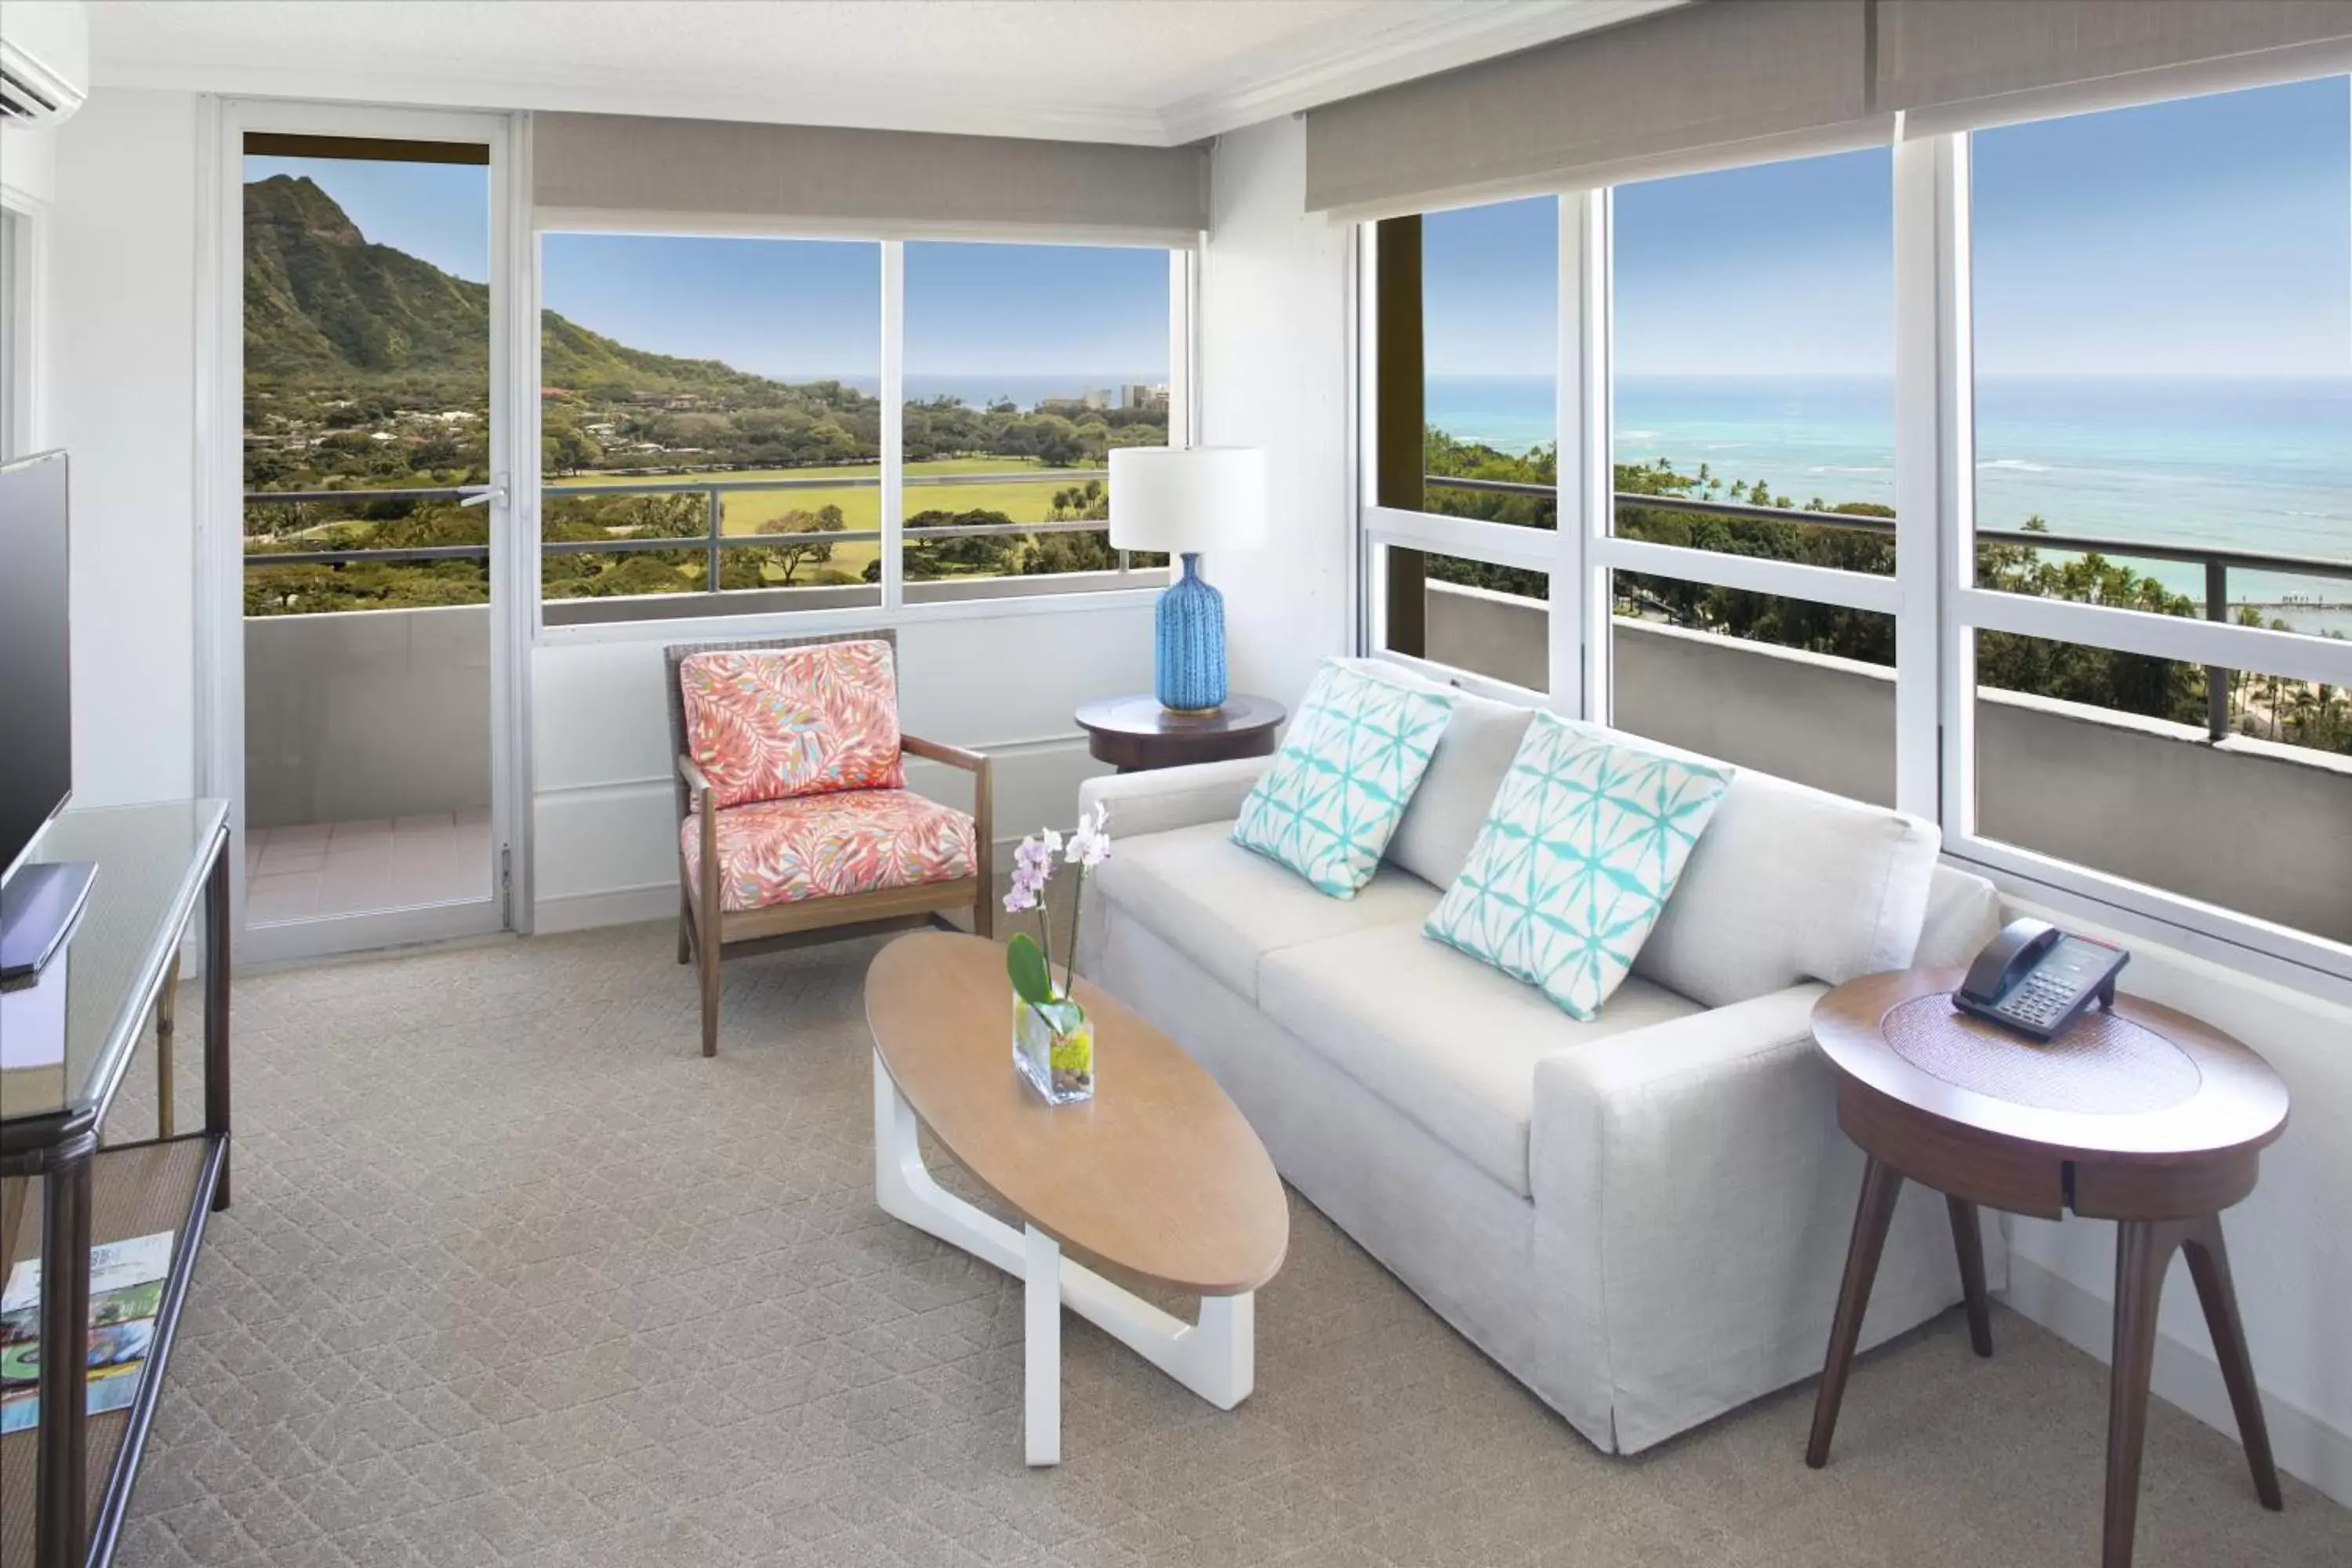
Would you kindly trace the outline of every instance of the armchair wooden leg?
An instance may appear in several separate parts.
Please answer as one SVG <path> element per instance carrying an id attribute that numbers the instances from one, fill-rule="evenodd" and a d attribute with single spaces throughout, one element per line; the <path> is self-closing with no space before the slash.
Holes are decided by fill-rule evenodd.
<path id="1" fill-rule="evenodd" d="M 716 1056 L 720 1016 L 720 963 L 724 942 L 716 812 L 706 792 L 700 812 L 700 853 L 698 862 L 698 875 L 692 879 L 698 901 L 696 910 L 696 951 L 698 957 L 702 1018 L 702 1054 L 707 1058 Z"/>
<path id="2" fill-rule="evenodd" d="M 701 1052 L 707 1058 L 716 1056 L 720 1011 L 719 942 L 707 931 L 699 942 L 701 1015 Z"/>
<path id="3" fill-rule="evenodd" d="M 682 884 L 680 906 L 677 921 L 677 958 L 678 963 L 684 965 L 692 962 L 691 891 Z"/>

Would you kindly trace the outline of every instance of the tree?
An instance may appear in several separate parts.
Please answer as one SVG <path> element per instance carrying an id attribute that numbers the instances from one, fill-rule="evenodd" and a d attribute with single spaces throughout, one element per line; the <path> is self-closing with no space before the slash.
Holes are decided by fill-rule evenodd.
<path id="1" fill-rule="evenodd" d="M 761 524 L 758 531 L 763 535 L 801 536 L 801 541 L 761 552 L 781 568 L 783 585 L 791 586 L 803 565 L 821 565 L 831 561 L 835 545 L 830 542 L 805 536 L 845 531 L 845 521 L 840 506 L 828 504 L 813 512 L 796 508 Z"/>
<path id="2" fill-rule="evenodd" d="M 987 534 L 910 539 L 905 546 L 905 575 L 908 580 L 925 581 L 957 576 L 987 576 L 1013 574 L 1022 541 L 1017 534 Z M 1003 512 L 976 509 L 959 513 L 934 510 L 919 512 L 908 520 L 908 529 L 998 526 L 1013 521 Z"/>
<path id="3" fill-rule="evenodd" d="M 604 457 L 603 447 L 593 437 L 572 423 L 562 423 L 549 426 L 542 434 L 543 463 L 549 470 L 560 475 L 570 475 L 595 466 Z"/>

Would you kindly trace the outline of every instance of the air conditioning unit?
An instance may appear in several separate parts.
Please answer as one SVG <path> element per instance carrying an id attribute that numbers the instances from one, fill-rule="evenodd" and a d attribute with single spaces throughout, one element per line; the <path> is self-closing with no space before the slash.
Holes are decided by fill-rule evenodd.
<path id="1" fill-rule="evenodd" d="M 80 5 L 10 0 L 0 18 L 0 125 L 17 127 L 55 125 L 72 115 L 87 98 L 89 49 L 86 15 Z"/>

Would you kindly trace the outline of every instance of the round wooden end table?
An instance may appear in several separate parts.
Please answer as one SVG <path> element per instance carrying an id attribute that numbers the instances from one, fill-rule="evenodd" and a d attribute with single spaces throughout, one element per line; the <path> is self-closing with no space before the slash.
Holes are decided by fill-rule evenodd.
<path id="1" fill-rule="evenodd" d="M 1978 1205 L 2056 1220 L 2067 1213 L 2118 1222 L 2103 1555 L 2104 1568 L 2126 1568 L 2131 1559 L 2158 1300 L 2172 1252 L 2184 1251 L 2210 1328 L 2261 1503 L 2274 1511 L 2284 1506 L 2225 1251 L 2220 1213 L 2253 1190 L 2260 1151 L 2281 1136 L 2290 1110 L 2286 1088 L 2263 1059 L 2242 1042 L 2175 1009 L 2119 994 L 2112 1010 L 2090 1010 L 2063 1038 L 2044 1046 L 1956 1010 L 1948 996 L 1964 974 L 1957 967 L 1875 974 L 1836 987 L 1819 1001 L 1812 1016 L 1814 1039 L 1837 1071 L 1839 1124 L 1868 1158 L 1807 1452 L 1809 1466 L 1824 1465 L 1874 1276 L 1902 1184 L 1907 1177 L 1947 1194 L 1975 1352 L 1992 1353 Z"/>
<path id="2" fill-rule="evenodd" d="M 1276 750 L 1276 732 L 1287 715 L 1282 704 L 1263 697 L 1233 695 L 1218 709 L 1199 714 L 1164 709 L 1154 696 L 1136 695 L 1101 699 L 1079 705 L 1075 720 L 1087 732 L 1091 755 L 1126 773 L 1270 754 Z"/>

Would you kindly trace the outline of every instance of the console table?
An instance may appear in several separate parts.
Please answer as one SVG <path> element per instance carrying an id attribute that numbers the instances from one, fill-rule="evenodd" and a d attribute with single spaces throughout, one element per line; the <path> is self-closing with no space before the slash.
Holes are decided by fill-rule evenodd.
<path id="1" fill-rule="evenodd" d="M 2159 1298 L 2172 1253 L 2185 1252 L 2232 1405 L 2258 1501 L 2273 1511 L 2284 1504 L 2225 1250 L 2220 1214 L 2254 1189 L 2261 1151 L 2282 1135 L 2290 1109 L 2287 1089 L 2267 1063 L 2243 1043 L 2178 1010 L 2120 994 L 2052 1043 L 2038 1044 L 1955 1009 L 1948 995 L 1963 976 L 1957 968 L 1886 973 L 1851 981 L 1824 994 L 1811 1015 L 1814 1038 L 1838 1076 L 1838 1122 L 1868 1158 L 1806 1457 L 1815 1469 L 1825 1465 L 1878 1262 L 1903 1184 L 1909 1179 L 1946 1194 L 1975 1353 L 1993 1353 L 1978 1206 L 2056 1219 L 2066 1214 L 2116 1221 L 2118 1228 L 2102 1559 L 2103 1568 L 2130 1568 Z"/>
<path id="2" fill-rule="evenodd" d="M 37 1426 L 0 1437 L 0 1561 L 47 1568 L 101 1568 L 112 1556 L 209 1212 L 228 1205 L 230 891 L 226 802 L 199 800 L 65 812 L 34 850 L 34 860 L 98 862 L 86 911 L 68 943 L 28 988 L 63 987 L 36 1014 L 10 996 L 11 1017 L 63 1016 L 55 1046 L 29 1048 L 19 1035 L 0 1081 L 0 1280 L 24 1258 L 41 1258 L 40 1332 L 43 1352 L 87 1343 L 92 1246 L 171 1230 L 174 1243 L 148 1357 L 128 1409 L 87 1415 L 83 1354 L 44 1354 Z M 181 943 L 201 905 L 205 917 L 205 1128 L 172 1137 L 168 1099 L 158 1110 L 164 1136 L 134 1143 L 100 1142 L 150 1015 L 158 1011 L 158 1090 L 169 1094 L 173 1042 L 168 994 Z"/>

